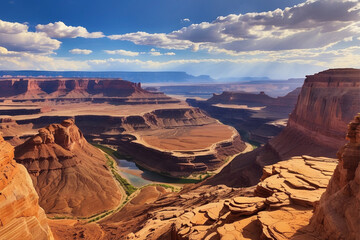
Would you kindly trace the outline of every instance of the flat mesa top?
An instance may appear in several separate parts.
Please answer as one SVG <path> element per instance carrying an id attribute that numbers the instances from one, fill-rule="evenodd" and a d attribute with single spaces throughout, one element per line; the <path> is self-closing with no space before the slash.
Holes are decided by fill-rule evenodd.
<path id="1" fill-rule="evenodd" d="M 12 80 L 13 81 L 27 80 L 40 81 L 45 81 L 60 80 L 64 81 L 77 80 L 94 80 L 101 81 L 106 80 L 123 81 L 127 81 L 121 78 L 108 78 L 86 77 L 47 77 L 43 76 L 45 77 L 0 77 L 0 81 Z"/>
<path id="2" fill-rule="evenodd" d="M 171 104 L 150 104 L 128 105 L 116 105 L 104 103 L 98 103 L 85 102 L 81 103 L 70 103 L 48 105 L 48 104 L 45 105 L 39 104 L 39 107 L 43 107 L 47 109 L 39 114 L 25 115 L 21 115 L 13 116 L 12 119 L 17 120 L 33 119 L 38 118 L 44 116 L 66 116 L 71 117 L 85 115 L 109 116 L 122 117 L 138 115 L 143 115 L 146 113 L 161 109 L 177 109 L 192 108 L 183 102 Z"/>

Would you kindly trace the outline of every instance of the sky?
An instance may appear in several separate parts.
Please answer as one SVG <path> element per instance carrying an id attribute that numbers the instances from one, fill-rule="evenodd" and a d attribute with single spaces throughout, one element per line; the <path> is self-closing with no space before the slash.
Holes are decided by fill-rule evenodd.
<path id="1" fill-rule="evenodd" d="M 350 67 L 360 68 L 360 0 L 168 0 L 104 0 L 100 1 L 84 0 L 0 0 L 0 70 L 42 70 L 117 71 L 183 71 L 195 75 L 209 75 L 214 78 L 245 77 L 269 77 L 273 79 L 283 79 L 301 77 L 331 68 Z"/>

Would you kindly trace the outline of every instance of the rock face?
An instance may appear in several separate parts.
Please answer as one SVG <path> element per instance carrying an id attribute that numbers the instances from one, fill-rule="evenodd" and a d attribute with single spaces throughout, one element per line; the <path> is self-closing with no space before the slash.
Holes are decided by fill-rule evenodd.
<path id="1" fill-rule="evenodd" d="M 38 196 L 34 188 L 30 177 L 25 168 L 21 164 L 17 164 L 13 159 L 14 155 L 13 147 L 9 144 L 0 136 L 0 239 L 14 240 L 21 239 L 53 239 L 52 233 L 48 225 L 46 216 L 44 210 L 38 205 Z"/>
<path id="2" fill-rule="evenodd" d="M 360 144 L 360 114 L 358 114 L 353 121 L 349 124 L 347 138 L 350 142 L 343 146 L 338 153 L 339 163 L 335 170 L 333 175 L 325 192 L 322 196 L 313 217 L 310 225 L 315 229 L 315 232 L 320 233 L 321 237 L 325 239 L 357 239 L 360 235 L 360 230 L 359 226 L 360 220 Z"/>
<path id="3" fill-rule="evenodd" d="M 312 214 L 313 205 L 319 200 L 321 195 L 325 190 L 329 180 L 337 162 L 335 159 L 325 158 L 317 158 L 306 156 L 301 156 L 290 159 L 265 168 L 262 180 L 256 187 L 253 195 L 237 197 L 207 204 L 194 209 L 182 215 L 174 222 L 176 239 L 242 239 L 246 238 L 253 239 L 288 239 L 302 234 L 300 229 L 308 224 Z"/>
<path id="4" fill-rule="evenodd" d="M 292 155 L 307 154 L 322 156 L 333 156 L 336 152 L 345 142 L 345 134 L 347 125 L 352 119 L 355 114 L 360 111 L 360 69 L 331 69 L 307 77 L 302 88 L 298 101 L 294 110 L 291 114 L 286 128 L 279 136 L 269 143 L 282 157 L 286 158 Z M 316 144 L 323 147 L 324 151 L 320 148 L 312 150 L 312 152 L 306 152 L 308 148 L 312 144 Z M 290 139 L 296 137 L 296 142 Z"/>
<path id="5" fill-rule="evenodd" d="M 129 104 L 144 103 L 160 101 L 161 102 L 175 102 L 177 101 L 161 93 L 151 93 L 141 88 L 141 83 L 134 83 L 120 79 L 79 78 L 50 78 L 28 78 L 24 79 L 20 78 L 7 78 L 0 80 L 0 98 L 12 99 L 18 101 L 28 100 L 39 101 L 43 99 L 58 101 L 60 97 L 63 100 L 72 100 L 81 99 L 81 101 L 91 101 L 96 102 L 113 101 L 120 104 L 126 102 Z"/>
<path id="6" fill-rule="evenodd" d="M 45 210 L 47 214 L 56 214 L 76 216 L 87 216 L 99 213 L 116 207 L 119 203 L 121 199 L 121 194 L 118 186 L 115 182 L 106 166 L 106 159 L 103 153 L 88 143 L 83 136 L 82 132 L 76 126 L 73 119 L 68 119 L 59 124 L 52 124 L 45 128 L 40 129 L 38 134 L 34 136 L 22 144 L 16 147 L 15 152 L 15 158 L 17 162 L 23 164 L 28 170 L 40 199 L 39 203 Z"/>
<path id="7" fill-rule="evenodd" d="M 250 186 L 254 184 L 259 180 L 263 166 L 270 165 L 290 158 L 294 156 L 305 155 L 331 157 L 335 156 L 337 151 L 345 142 L 345 138 L 346 126 L 352 119 L 354 115 L 360 112 L 360 69 L 335 69 L 325 71 L 306 78 L 295 108 L 289 118 L 287 126 L 282 130 L 280 134 L 272 139 L 264 146 L 252 152 L 245 154 L 239 156 L 234 160 L 218 174 L 209 180 L 209 184 L 215 184 L 220 183 L 235 187 L 246 186 Z"/>

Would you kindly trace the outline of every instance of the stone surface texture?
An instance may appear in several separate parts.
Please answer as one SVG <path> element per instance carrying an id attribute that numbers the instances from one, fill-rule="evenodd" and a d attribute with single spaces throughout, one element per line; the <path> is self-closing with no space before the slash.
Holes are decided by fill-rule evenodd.
<path id="1" fill-rule="evenodd" d="M 44 210 L 38 205 L 38 195 L 33 186 L 31 179 L 24 166 L 17 164 L 13 158 L 14 156 L 14 148 L 0 136 L 0 240 L 7 240 L 30 239 L 36 240 L 39 239 L 54 239 L 51 231 L 48 225 L 46 216 Z"/>
<path id="2" fill-rule="evenodd" d="M 17 162 L 23 164 L 29 173 L 40 198 L 39 204 L 43 207 L 47 214 L 54 214 L 76 216 L 90 216 L 113 208 L 118 205 L 121 199 L 121 194 L 118 186 L 107 167 L 105 155 L 98 149 L 88 143 L 83 136 L 82 132 L 76 126 L 73 119 L 68 119 L 59 124 L 52 124 L 45 128 L 40 129 L 38 134 L 32 137 L 24 143 L 15 148 L 15 158 Z"/>

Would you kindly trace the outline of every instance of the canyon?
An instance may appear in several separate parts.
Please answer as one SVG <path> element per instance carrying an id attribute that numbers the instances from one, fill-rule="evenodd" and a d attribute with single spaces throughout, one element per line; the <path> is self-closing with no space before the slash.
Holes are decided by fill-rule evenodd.
<path id="1" fill-rule="evenodd" d="M 120 79 L 58 78 L 29 78 L 25 79 L 13 78 L 5 78 L 0 81 L 1 88 L 0 95 L 4 101 L 0 108 L 8 117 L 4 117 L 4 131 L 7 140 L 15 145 L 21 143 L 35 130 L 55 122 L 59 122 L 69 118 L 75 119 L 77 126 L 81 129 L 86 139 L 95 143 L 114 145 L 123 153 L 132 156 L 134 162 L 144 168 L 166 176 L 179 177 L 188 177 L 194 174 L 205 174 L 209 171 L 214 171 L 224 164 L 227 160 L 247 147 L 234 128 L 224 125 L 207 115 L 204 111 L 191 107 L 184 102 L 167 96 L 159 92 L 154 93 L 142 89 L 140 83 L 134 83 Z M 35 111 L 29 112 L 29 108 Z"/>
<path id="2" fill-rule="evenodd" d="M 27 109 L 22 104 L 26 103 L 39 112 L 10 112 L 12 116 L 3 116 L 0 127 L 6 139 L 15 146 L 15 160 L 10 166 L 23 164 L 29 172 L 28 183 L 32 181 L 39 196 L 39 204 L 52 219 L 42 220 L 47 238 L 64 239 L 209 239 L 355 239 L 358 235 L 359 210 L 360 110 L 360 69 L 332 69 L 307 76 L 301 89 L 297 89 L 285 96 L 274 98 L 263 93 L 225 92 L 206 101 L 190 100 L 197 108 L 162 94 L 143 90 L 139 84 L 125 83 L 130 89 L 125 101 L 120 104 L 113 98 L 124 98 L 124 95 L 114 97 L 104 89 L 94 94 L 87 87 L 80 91 L 88 97 L 74 96 L 71 89 L 64 90 L 72 97 L 53 97 L 38 83 L 34 89 L 3 98 L 2 108 Z M 117 153 L 131 155 L 133 161 L 140 166 L 165 175 L 182 178 L 211 172 L 217 173 L 196 184 L 185 184 L 179 191 L 170 185 L 151 184 L 137 189 L 124 200 L 124 194 L 115 182 L 110 170 L 111 153 L 102 152 L 90 145 L 88 141 L 106 146 L 116 146 Z M 253 120 L 252 139 L 264 144 L 251 151 L 235 129 L 248 124 Z M 240 119 L 240 125 L 227 126 L 215 119 L 214 114 L 220 119 Z M 166 101 L 154 103 L 149 100 L 153 95 L 165 97 Z M 267 125 L 278 124 L 282 122 L 273 133 Z M 8 160 L 7 152 L 0 151 Z M 11 150 L 10 144 L 1 141 Z M 68 216 L 58 220 L 56 216 Z M 74 191 L 81 188 L 87 191 Z M 10 228 L 3 232 L 9 234 Z"/>
<path id="3" fill-rule="evenodd" d="M 244 140 L 252 142 L 253 144 L 260 145 L 266 143 L 272 138 L 280 133 L 282 129 L 286 126 L 287 120 L 297 101 L 301 88 L 297 88 L 284 96 L 275 98 L 269 96 L 264 92 L 260 92 L 259 94 L 244 92 L 224 92 L 221 94 L 215 94 L 210 98 L 206 100 L 191 99 L 190 97 L 187 101 L 191 106 L 198 107 L 207 112 L 211 116 L 219 120 L 224 123 L 232 126 L 238 130 Z"/>

